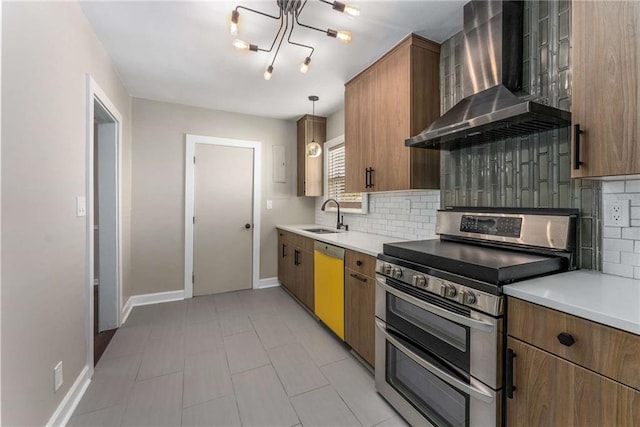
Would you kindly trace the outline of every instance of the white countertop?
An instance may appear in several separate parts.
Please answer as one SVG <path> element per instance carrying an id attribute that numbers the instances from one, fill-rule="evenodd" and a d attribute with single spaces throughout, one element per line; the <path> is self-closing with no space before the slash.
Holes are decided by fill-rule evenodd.
<path id="1" fill-rule="evenodd" d="M 277 225 L 276 227 L 283 230 L 295 233 L 320 241 L 367 254 L 373 256 L 377 256 L 377 254 L 382 252 L 384 243 L 397 242 L 407 240 L 392 237 L 354 231 L 340 231 L 336 233 L 328 234 L 318 234 L 304 230 L 313 228 L 334 229 L 336 228 L 312 224 L 304 224 L 302 225 Z"/>
<path id="2" fill-rule="evenodd" d="M 578 270 L 525 281 L 512 284 L 503 287 L 503 292 L 508 295 L 541 305 L 636 334 L 640 335 L 640 280 L 636 280 L 602 273 L 597 271 L 587 270 Z"/>

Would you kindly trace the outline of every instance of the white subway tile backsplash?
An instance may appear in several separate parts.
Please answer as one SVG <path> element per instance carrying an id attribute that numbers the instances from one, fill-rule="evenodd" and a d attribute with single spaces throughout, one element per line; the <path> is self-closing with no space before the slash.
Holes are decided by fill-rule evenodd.
<path id="1" fill-rule="evenodd" d="M 603 241 L 603 250 L 608 250 L 626 252 L 633 252 L 634 246 L 634 242 L 631 240 L 616 239 L 604 238 Z"/>
<path id="2" fill-rule="evenodd" d="M 434 238 L 436 212 L 440 205 L 440 192 L 436 190 L 426 190 L 422 191 L 416 191 L 381 193 L 373 193 L 368 196 L 368 215 L 344 213 L 344 223 L 348 225 L 350 230 L 365 232 L 411 240 Z M 336 212 L 323 212 L 319 209 L 324 199 L 316 197 L 315 222 L 320 225 L 335 226 Z"/>
<path id="3" fill-rule="evenodd" d="M 612 263 L 617 263 L 619 264 L 621 259 L 621 255 L 620 257 L 621 252 L 617 251 L 610 251 L 604 250 L 602 256 L 603 262 Z"/>
<path id="4" fill-rule="evenodd" d="M 603 243 L 602 248 L 603 272 L 622 276 L 640 278 L 640 179 L 640 175 L 636 179 L 615 181 L 603 181 L 603 200 L 629 199 L 631 205 L 630 220 L 630 227 L 603 227 Z"/>
<path id="5" fill-rule="evenodd" d="M 626 227 L 621 229 L 621 238 L 623 239 L 636 240 L 640 240 L 640 227 Z"/>
<path id="6" fill-rule="evenodd" d="M 604 181 L 602 184 L 603 193 L 624 193 L 625 191 L 625 182 L 623 181 Z"/>
<path id="7" fill-rule="evenodd" d="M 604 227 L 603 230 L 603 237 L 608 238 L 621 238 L 621 228 L 619 227 Z"/>
<path id="8" fill-rule="evenodd" d="M 621 252 L 621 256 L 620 261 L 621 264 L 637 266 L 640 266 L 640 254 L 636 253 Z"/>
<path id="9" fill-rule="evenodd" d="M 627 180 L 625 183 L 625 188 L 624 192 L 627 193 L 639 193 L 640 191 L 640 180 Z"/>
<path id="10" fill-rule="evenodd" d="M 627 265 L 611 263 L 603 262 L 603 272 L 609 274 L 632 278 L 634 277 L 634 266 L 630 265 Z"/>

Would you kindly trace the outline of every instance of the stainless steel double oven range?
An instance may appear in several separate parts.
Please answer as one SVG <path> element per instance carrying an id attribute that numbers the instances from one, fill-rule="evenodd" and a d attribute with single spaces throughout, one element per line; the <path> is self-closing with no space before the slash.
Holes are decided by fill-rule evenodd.
<path id="1" fill-rule="evenodd" d="M 503 285 L 537 276 L 555 273 L 575 268 L 575 237 L 577 210 L 563 209 L 497 209 L 460 207 L 438 211 L 436 230 L 441 239 L 384 244 L 383 254 L 378 255 L 376 270 L 376 293 L 375 380 L 377 389 L 411 425 L 460 426 L 499 426 L 503 424 L 503 352 L 505 336 L 505 307 L 501 289 Z"/>

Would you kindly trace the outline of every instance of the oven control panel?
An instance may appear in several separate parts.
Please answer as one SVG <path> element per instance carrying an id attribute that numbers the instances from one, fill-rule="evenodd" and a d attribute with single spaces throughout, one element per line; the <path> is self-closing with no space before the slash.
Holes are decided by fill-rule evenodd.
<path id="1" fill-rule="evenodd" d="M 455 302 L 490 314 L 497 315 L 502 314 L 502 297 L 486 293 L 466 286 L 417 271 L 380 260 L 376 260 L 376 271 L 378 276 L 378 280 L 382 280 L 382 276 L 389 277 L 410 286 L 415 287 Z"/>
<path id="2" fill-rule="evenodd" d="M 519 238 L 521 234 L 522 226 L 522 217 L 498 216 L 474 215 L 468 214 L 462 215 L 460 223 L 460 231 L 463 232 L 497 236 Z"/>

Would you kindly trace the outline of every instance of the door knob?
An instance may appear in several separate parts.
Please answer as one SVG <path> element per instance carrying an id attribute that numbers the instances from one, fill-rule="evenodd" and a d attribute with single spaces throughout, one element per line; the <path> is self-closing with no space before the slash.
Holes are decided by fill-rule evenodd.
<path id="1" fill-rule="evenodd" d="M 245 229 L 249 229 L 251 228 L 251 224 L 248 223 L 244 225 Z"/>

